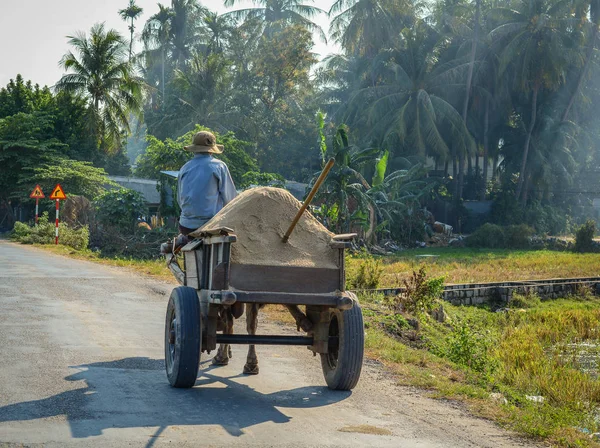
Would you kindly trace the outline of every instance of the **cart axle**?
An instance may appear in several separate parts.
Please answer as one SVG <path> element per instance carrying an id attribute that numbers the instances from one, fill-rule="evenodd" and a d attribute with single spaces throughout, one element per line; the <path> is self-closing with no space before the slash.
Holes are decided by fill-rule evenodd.
<path id="1" fill-rule="evenodd" d="M 239 344 L 262 345 L 288 345 L 309 346 L 313 344 L 313 337 L 292 336 L 258 335 L 246 335 L 242 334 L 238 335 L 233 335 L 217 334 L 216 342 L 220 344 Z"/>

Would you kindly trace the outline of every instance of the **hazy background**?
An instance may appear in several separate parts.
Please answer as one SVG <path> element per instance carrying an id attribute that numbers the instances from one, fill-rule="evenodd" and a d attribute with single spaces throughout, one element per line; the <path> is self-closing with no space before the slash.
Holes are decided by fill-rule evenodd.
<path id="1" fill-rule="evenodd" d="M 129 34 L 127 25 L 118 14 L 118 10 L 126 7 L 129 0 L 103 0 L 99 1 L 65 0 L 0 0 L 0 86 L 4 86 L 8 81 L 19 73 L 26 79 L 39 84 L 52 86 L 63 75 L 58 63 L 68 48 L 66 36 L 81 31 L 87 32 L 94 23 L 105 22 L 108 28 L 115 28 L 128 38 Z M 157 0 L 136 0 L 137 4 L 144 9 L 142 16 L 136 22 L 136 34 L 140 33 L 146 20 L 158 10 Z M 336 46 L 325 44 L 316 37 L 314 51 L 322 56 L 335 51 Z M 199 2 L 204 6 L 222 13 L 227 11 L 221 0 Z M 325 14 L 315 20 L 327 33 L 329 26 L 329 19 Z M 319 0 L 315 5 L 327 11 L 335 0 Z M 240 4 L 236 9 L 253 5 L 248 1 Z M 171 0 L 163 0 L 162 4 L 169 5 Z M 308 0 L 306 4 L 312 3 Z"/>

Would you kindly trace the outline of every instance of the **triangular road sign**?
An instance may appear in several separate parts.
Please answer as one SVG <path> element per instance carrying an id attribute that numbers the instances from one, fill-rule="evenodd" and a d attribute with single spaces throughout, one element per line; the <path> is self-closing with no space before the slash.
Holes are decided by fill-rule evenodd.
<path id="1" fill-rule="evenodd" d="M 50 199 L 55 200 L 62 200 L 66 199 L 66 196 L 60 184 L 57 184 L 56 186 L 49 197 Z"/>
<path id="2" fill-rule="evenodd" d="M 42 191 L 41 187 L 38 185 L 36 185 L 34 189 L 30 195 L 30 198 L 34 199 L 38 199 L 46 197 L 45 196 Z"/>

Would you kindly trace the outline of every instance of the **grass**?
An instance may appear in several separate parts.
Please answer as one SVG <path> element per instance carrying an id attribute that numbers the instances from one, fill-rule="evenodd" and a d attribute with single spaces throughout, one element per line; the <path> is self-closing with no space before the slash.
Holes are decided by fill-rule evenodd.
<path id="1" fill-rule="evenodd" d="M 474 413 L 495 420 L 507 428 L 528 436 L 550 442 L 553 446 L 572 447 L 599 446 L 588 435 L 600 431 L 598 416 L 600 409 L 600 380 L 585 371 L 574 356 L 562 356 L 563 348 L 573 343 L 600 343 L 600 299 L 584 293 L 585 295 L 552 301 L 529 300 L 530 308 L 499 313 L 483 308 L 443 305 L 448 317 L 445 323 L 437 322 L 427 314 L 419 314 L 419 331 L 405 327 L 403 320 L 390 311 L 382 297 L 361 297 L 367 329 L 366 347 L 368 356 L 379 360 L 397 375 L 399 383 L 430 390 L 433 396 L 462 400 L 467 403 Z M 543 401 L 539 403 L 529 400 L 526 396 L 541 396 Z"/>
<path id="2" fill-rule="evenodd" d="M 379 287 L 395 287 L 402 286 L 402 280 L 406 279 L 423 265 L 427 268 L 429 275 L 435 277 L 444 276 L 447 283 L 470 283 L 555 278 L 592 277 L 600 275 L 600 265 L 597 254 L 580 254 L 568 252 L 520 250 L 500 250 L 461 248 L 430 248 L 404 251 L 399 255 L 380 257 L 384 268 Z M 361 261 L 360 257 L 350 257 L 348 264 L 349 276 L 356 272 Z M 418 255 L 435 255 L 425 259 L 419 258 Z"/>
<path id="3" fill-rule="evenodd" d="M 127 269 L 132 271 L 138 273 L 156 278 L 166 281 L 174 281 L 174 277 L 167 267 L 163 258 L 150 260 L 129 259 L 125 258 L 103 257 L 98 253 L 88 249 L 84 250 L 76 250 L 66 246 L 60 245 L 36 245 L 34 246 L 56 254 L 78 259 L 85 260 L 105 265 L 118 267 Z"/>

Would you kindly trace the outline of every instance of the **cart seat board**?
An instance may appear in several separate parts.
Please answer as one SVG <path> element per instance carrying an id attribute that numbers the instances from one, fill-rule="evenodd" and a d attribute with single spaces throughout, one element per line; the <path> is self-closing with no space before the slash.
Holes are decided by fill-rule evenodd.
<path id="1" fill-rule="evenodd" d="M 340 284 L 340 269 L 287 266 L 242 265 L 231 263 L 230 268 L 230 285 L 237 290 L 252 291 L 265 291 L 299 293 L 328 293 L 344 289 Z"/>

